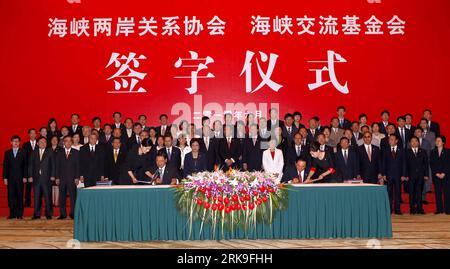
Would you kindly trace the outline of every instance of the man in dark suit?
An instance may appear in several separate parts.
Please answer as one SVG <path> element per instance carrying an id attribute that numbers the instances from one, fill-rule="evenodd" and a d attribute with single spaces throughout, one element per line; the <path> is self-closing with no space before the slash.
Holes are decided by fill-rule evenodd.
<path id="1" fill-rule="evenodd" d="M 351 127 L 351 121 L 345 118 L 346 110 L 347 109 L 343 106 L 339 106 L 337 109 L 338 118 L 339 122 L 339 128 L 344 129 L 350 129 Z"/>
<path id="2" fill-rule="evenodd" d="M 106 148 L 105 171 L 105 179 L 111 180 L 114 185 L 128 185 L 132 183 L 129 177 L 127 172 L 128 170 L 126 161 L 127 159 L 127 154 L 125 150 L 121 150 L 121 145 L 120 138 L 113 138 L 112 143 L 112 148 Z"/>
<path id="3" fill-rule="evenodd" d="M 220 138 L 218 152 L 219 162 L 225 172 L 230 168 L 239 168 L 238 166 L 239 156 L 241 156 L 241 149 L 239 148 L 240 144 L 239 140 L 233 137 L 233 130 L 231 126 L 226 126 L 225 131 L 225 137 L 221 139 Z"/>
<path id="4" fill-rule="evenodd" d="M 425 109 L 423 113 L 423 118 L 427 119 L 429 130 L 435 134 L 435 136 L 440 136 L 440 127 L 439 123 L 435 122 L 431 120 L 432 116 L 432 111 L 429 109 Z"/>
<path id="5" fill-rule="evenodd" d="M 369 183 L 376 184 L 377 182 L 381 183 L 382 181 L 381 169 L 382 163 L 380 149 L 376 146 L 371 144 L 372 140 L 372 133 L 366 132 L 363 137 L 364 144 L 358 147 L 358 154 L 359 174 L 358 178 L 362 178 L 365 183 Z"/>
<path id="6" fill-rule="evenodd" d="M 121 130 L 123 134 L 125 130 L 125 126 L 122 122 L 122 116 L 121 112 L 115 112 L 112 114 L 113 120 L 112 129 L 117 129 L 115 128 L 121 129 Z"/>
<path id="7" fill-rule="evenodd" d="M 202 129 L 202 137 L 199 141 L 200 147 L 200 152 L 201 152 L 205 155 L 206 159 L 206 166 L 208 171 L 213 171 L 215 167 L 218 163 L 217 164 L 218 139 L 214 137 L 212 133 L 209 125 L 204 125 Z"/>
<path id="8" fill-rule="evenodd" d="M 38 148 L 30 154 L 28 170 L 29 181 L 33 182 L 34 188 L 34 210 L 33 219 L 41 219 L 42 196 L 44 198 L 45 206 L 45 215 L 47 219 L 52 219 L 52 204 L 50 191 L 52 186 L 52 182 L 55 178 L 55 163 L 51 149 L 47 147 L 47 141 L 45 137 L 40 137 L 38 141 Z"/>
<path id="9" fill-rule="evenodd" d="M 281 129 L 284 125 L 284 122 L 281 120 L 279 120 L 279 113 L 277 108 L 270 108 L 269 111 L 270 119 L 267 120 L 267 129 L 273 133 L 273 132 L 276 127 L 281 127 Z"/>
<path id="10" fill-rule="evenodd" d="M 149 132 L 150 130 L 150 126 L 147 125 L 147 116 L 143 114 L 142 114 L 138 116 L 138 121 L 141 125 L 142 127 L 142 131 L 146 131 Z"/>
<path id="11" fill-rule="evenodd" d="M 302 137 L 300 133 L 296 133 L 294 136 L 293 143 L 287 148 L 284 160 L 286 167 L 290 165 L 290 166 L 294 166 L 297 159 L 301 158 L 307 162 L 307 166 L 310 163 L 308 146 L 302 144 Z"/>
<path id="12" fill-rule="evenodd" d="M 178 181 L 179 175 L 179 169 L 173 166 L 168 163 L 167 155 L 163 152 L 160 151 L 157 155 L 156 158 L 156 167 L 151 171 L 152 179 L 155 183 L 155 184 L 162 185 L 176 185 Z"/>
<path id="13" fill-rule="evenodd" d="M 115 128 L 112 134 L 114 138 L 120 138 L 121 144 L 121 149 L 127 151 L 132 149 L 127 148 L 127 144 L 128 140 L 126 136 L 127 135 L 123 135 L 122 130 L 118 128 Z"/>
<path id="14" fill-rule="evenodd" d="M 408 146 L 408 144 L 412 135 L 411 131 L 405 127 L 406 121 L 405 117 L 401 116 L 397 118 L 398 126 L 395 132 L 400 138 L 399 143 L 398 142 L 399 146 L 400 147 L 405 150 Z"/>
<path id="15" fill-rule="evenodd" d="M 320 151 L 326 152 L 330 154 L 332 157 L 334 154 L 334 149 L 330 146 L 326 144 L 326 138 L 324 134 L 322 133 L 320 133 L 317 137 L 317 141 L 320 145 Z"/>
<path id="16" fill-rule="evenodd" d="M 293 123 L 294 123 L 294 119 L 292 114 L 288 113 L 287 113 L 284 118 L 284 125 L 282 128 L 282 136 L 286 138 L 289 145 L 292 144 L 293 138 L 296 133 L 298 133 L 299 130 L 297 128 Z"/>
<path id="17" fill-rule="evenodd" d="M 419 147 L 419 138 L 414 136 L 410 139 L 411 147 L 406 150 L 406 175 L 408 182 L 409 195 L 410 199 L 410 214 L 425 214 L 422 205 L 422 196 L 424 184 L 424 181 L 429 180 L 429 171 L 428 156 L 426 152 Z"/>
<path id="18" fill-rule="evenodd" d="M 340 141 L 340 150 L 336 152 L 335 157 L 335 161 L 336 177 L 341 181 L 356 179 L 359 174 L 359 170 L 358 157 L 357 153 L 349 149 L 349 144 L 350 142 L 348 138 L 342 137 Z"/>
<path id="19" fill-rule="evenodd" d="M 98 144 L 98 137 L 94 134 L 89 135 L 89 143 L 81 147 L 80 152 L 80 178 L 81 182 L 83 182 L 85 187 L 89 187 L 96 186 L 96 181 L 104 180 L 105 164 L 105 152 L 103 146 L 100 144 Z"/>
<path id="20" fill-rule="evenodd" d="M 56 184 L 59 185 L 59 199 L 60 215 L 58 218 L 59 220 L 67 218 L 66 203 L 67 195 L 69 195 L 70 203 L 70 216 L 73 220 L 74 214 L 74 210 L 76 198 L 76 187 L 79 183 L 80 173 L 80 160 L 79 151 L 72 149 L 72 140 L 70 136 L 66 136 L 63 138 L 64 148 L 57 153 L 56 162 Z"/>
<path id="21" fill-rule="evenodd" d="M 409 113 L 408 113 L 404 115 L 406 123 L 405 126 L 405 128 L 409 130 L 410 130 L 411 134 L 414 134 L 416 128 L 417 127 L 412 124 L 413 119 L 413 115 Z"/>
<path id="22" fill-rule="evenodd" d="M 8 219 L 14 219 L 12 218 L 23 219 L 23 191 L 24 183 L 27 182 L 27 176 L 26 157 L 23 149 L 20 148 L 20 137 L 16 135 L 13 135 L 10 140 L 12 147 L 11 149 L 5 151 L 4 155 L 3 164 L 3 174 L 4 184 L 7 185 L 8 193 L 8 205 L 10 210 L 10 214 Z"/>
<path id="23" fill-rule="evenodd" d="M 167 133 L 164 137 L 164 148 L 159 149 L 159 153 L 164 153 L 167 159 L 167 163 L 171 166 L 179 170 L 180 172 L 181 164 L 181 152 L 179 148 L 173 146 L 173 139 L 171 135 Z"/>
<path id="24" fill-rule="evenodd" d="M 22 146 L 23 151 L 24 149 L 25 159 L 27 163 L 27 167 L 29 165 L 28 162 L 32 153 L 33 152 L 38 149 L 37 144 L 37 134 L 36 129 L 32 128 L 28 130 L 29 141 L 25 142 Z M 25 200 L 24 207 L 31 207 L 31 195 L 33 183 L 27 180 L 28 181 L 24 184 L 25 188 L 24 192 Z"/>
<path id="25" fill-rule="evenodd" d="M 301 128 L 299 129 L 299 133 L 301 136 L 301 144 L 304 146 L 309 146 L 310 144 L 309 137 L 309 133 L 307 128 Z"/>
<path id="26" fill-rule="evenodd" d="M 386 150 L 390 150 L 389 140 L 389 136 L 392 134 L 395 134 L 396 128 L 394 124 L 388 124 L 386 127 L 386 135 L 385 137 L 381 139 L 380 144 L 380 148 L 382 152 Z"/>
<path id="27" fill-rule="evenodd" d="M 95 116 L 94 118 L 93 116 L 92 123 L 92 130 L 96 130 L 98 132 L 99 136 L 103 134 L 103 129 L 101 127 L 101 118 L 97 116 Z"/>
<path id="28" fill-rule="evenodd" d="M 405 152 L 402 148 L 398 146 L 399 137 L 395 134 L 391 134 L 389 137 L 390 150 L 383 150 L 383 158 L 382 172 L 384 181 L 388 183 L 388 190 L 389 198 L 390 202 L 391 212 L 393 211 L 398 215 L 402 215 L 400 208 L 401 194 L 401 182 L 406 180 L 405 173 L 406 175 L 406 163 Z"/>
<path id="29" fill-rule="evenodd" d="M 100 135 L 99 140 L 100 143 L 110 148 L 114 137 L 113 136 L 112 134 L 113 130 L 112 126 L 109 124 L 105 124 L 103 128 L 103 133 Z"/>
<path id="30" fill-rule="evenodd" d="M 251 124 L 249 131 L 249 137 L 244 139 L 243 148 L 242 160 L 243 166 L 243 170 L 250 171 L 261 171 L 262 167 L 262 153 L 263 151 L 261 147 L 261 140 L 258 135 L 258 128 L 257 124 Z"/>
<path id="31" fill-rule="evenodd" d="M 133 148 L 134 145 L 139 145 L 143 142 L 142 141 L 140 136 L 143 130 L 142 129 L 142 125 L 138 122 L 137 122 L 133 124 L 133 135 L 129 138 L 127 144 L 128 142 L 127 148 Z"/>
<path id="32" fill-rule="evenodd" d="M 160 122 L 160 126 L 156 127 L 156 128 L 157 135 L 166 136 L 164 135 L 169 135 L 171 134 L 170 130 L 171 128 L 171 124 L 168 124 L 168 116 L 165 114 L 161 114 L 159 118 Z"/>
<path id="33" fill-rule="evenodd" d="M 393 123 L 389 122 L 390 114 L 391 113 L 387 110 L 383 110 L 380 115 L 381 115 L 381 122 L 379 124 L 380 128 L 380 132 L 386 135 L 388 135 L 387 130 L 388 129 L 386 129 L 388 125 L 394 125 L 395 128 L 395 125 Z"/>
<path id="34" fill-rule="evenodd" d="M 82 126 L 79 125 L 79 121 L 80 119 L 79 115 L 75 113 L 71 115 L 71 127 L 69 127 L 69 135 L 71 135 L 71 137 L 74 133 L 78 133 L 82 138 Z"/>
<path id="35" fill-rule="evenodd" d="M 295 161 L 293 165 L 291 164 L 287 166 L 281 180 L 282 182 L 295 184 L 304 183 L 304 182 L 307 178 L 310 170 L 305 159 L 304 159 L 300 157 L 295 160 Z"/>

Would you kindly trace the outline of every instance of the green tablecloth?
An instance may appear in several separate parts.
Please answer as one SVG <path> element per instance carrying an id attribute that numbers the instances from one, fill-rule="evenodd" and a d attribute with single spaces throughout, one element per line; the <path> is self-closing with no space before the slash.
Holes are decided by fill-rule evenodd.
<path id="1" fill-rule="evenodd" d="M 289 192 L 289 204 L 288 209 L 275 213 L 272 225 L 264 224 L 258 224 L 256 230 L 246 234 L 241 230 L 223 233 L 216 231 L 215 239 L 279 239 L 340 238 L 383 238 L 392 237 L 392 231 L 391 218 L 387 194 L 385 186 L 369 185 L 371 186 L 313 186 L 292 188 Z M 137 188 L 108 188 L 80 189 L 77 196 L 74 226 L 74 238 L 80 241 L 141 241 L 164 240 L 201 240 L 212 239 L 212 233 L 209 226 L 204 227 L 202 234 L 199 234 L 200 223 L 195 223 L 190 238 L 187 218 L 179 213 L 176 208 L 172 188 Z"/>

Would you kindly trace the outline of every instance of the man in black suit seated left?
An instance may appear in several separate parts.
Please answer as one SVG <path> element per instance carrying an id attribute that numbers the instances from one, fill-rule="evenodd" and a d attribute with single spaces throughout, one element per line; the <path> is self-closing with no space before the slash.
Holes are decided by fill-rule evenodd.
<path id="1" fill-rule="evenodd" d="M 179 170 L 168 162 L 167 155 L 163 152 L 159 151 L 156 157 L 156 167 L 147 172 L 151 172 L 145 174 L 149 174 L 155 184 L 160 185 L 174 185 L 178 184 Z"/>

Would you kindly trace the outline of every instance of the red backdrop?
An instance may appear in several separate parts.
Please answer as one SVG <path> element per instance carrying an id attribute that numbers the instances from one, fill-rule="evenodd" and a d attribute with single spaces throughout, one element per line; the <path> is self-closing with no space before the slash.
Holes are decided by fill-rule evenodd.
<path id="1" fill-rule="evenodd" d="M 198 80 L 198 92 L 204 103 L 217 102 L 223 105 L 228 102 L 280 103 L 281 113 L 296 110 L 303 112 L 305 118 L 318 114 L 326 124 L 338 105 L 347 105 L 349 117 L 354 119 L 361 112 L 367 113 L 370 121 L 379 119 L 379 111 L 389 108 L 394 116 L 407 112 L 413 113 L 417 121 L 424 107 L 432 108 L 435 119 L 441 123 L 445 134 L 450 118 L 448 104 L 450 99 L 447 83 L 450 41 L 450 0 L 421 1 L 401 0 L 382 0 L 380 4 L 371 4 L 366 0 L 267 1 L 165 1 L 131 0 L 86 0 L 71 4 L 64 0 L 30 1 L 29 0 L 0 1 L 1 25 L 1 104 L 0 145 L 2 150 L 7 146 L 9 137 L 15 132 L 25 136 L 27 128 L 44 126 L 50 117 L 57 117 L 60 125 L 69 123 L 70 114 L 75 112 L 81 114 L 81 124 L 90 124 L 90 120 L 95 114 L 109 121 L 113 111 L 119 110 L 126 116 L 136 117 L 140 112 L 148 115 L 150 123 L 155 123 L 160 112 L 170 113 L 173 103 L 184 102 L 192 105 L 194 97 L 184 89 L 190 86 L 189 79 L 174 79 L 181 71 L 173 66 L 178 57 L 187 57 L 190 50 L 198 52 L 200 57 L 211 56 L 215 62 L 208 65 L 208 69 L 216 78 Z M 113 36 L 81 37 L 70 35 L 60 38 L 49 35 L 49 18 L 72 19 L 107 17 L 115 20 L 119 17 L 135 17 L 136 22 L 143 16 L 158 19 L 158 36 L 114 36 L 115 28 L 113 23 Z M 140 84 L 148 92 L 137 94 L 107 94 L 115 86 L 112 80 L 106 79 L 114 73 L 114 68 L 105 68 L 113 51 L 123 54 L 134 52 L 147 56 L 138 69 L 148 74 Z M 277 93 L 266 86 L 254 93 L 245 93 L 245 76 L 240 76 L 247 50 L 279 54 L 271 79 L 284 86 Z M 360 24 L 374 15 L 383 22 L 384 35 L 330 36 L 320 35 L 318 21 L 320 16 L 338 16 L 340 25 L 344 15 L 356 15 L 360 17 Z M 349 94 L 341 94 L 330 83 L 312 92 L 306 86 L 316 80 L 308 60 L 326 60 L 327 50 L 332 50 L 343 56 L 348 62 L 336 64 L 336 74 L 341 83 L 348 82 Z M 293 18 L 294 35 L 274 33 L 251 35 L 253 15 L 274 17 L 286 15 Z M 184 36 L 183 16 L 196 16 L 205 25 L 215 14 L 226 23 L 224 36 L 210 36 L 206 29 L 198 36 Z M 162 16 L 180 16 L 180 36 L 161 36 Z M 295 18 L 305 16 L 316 18 L 315 36 L 298 35 Z M 386 24 L 394 14 L 406 22 L 404 35 L 390 35 Z M 252 62 L 254 87 L 259 81 L 256 63 Z"/>

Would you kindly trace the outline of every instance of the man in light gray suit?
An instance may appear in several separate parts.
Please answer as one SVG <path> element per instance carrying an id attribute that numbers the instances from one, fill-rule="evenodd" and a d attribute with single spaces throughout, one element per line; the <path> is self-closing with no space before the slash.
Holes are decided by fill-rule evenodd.
<path id="1" fill-rule="evenodd" d="M 340 128 L 340 123 L 338 118 L 337 117 L 333 117 L 331 120 L 329 143 L 329 145 L 336 149 L 337 145 L 340 141 L 340 140 L 344 135 L 344 130 Z"/>
<path id="2" fill-rule="evenodd" d="M 428 123 L 426 119 L 421 119 L 419 126 L 423 131 L 423 135 L 422 136 L 425 140 L 429 141 L 431 145 L 431 148 L 432 150 L 435 146 L 435 133 L 429 130 L 429 128 Z"/>
<path id="3" fill-rule="evenodd" d="M 422 121 L 421 119 L 420 125 L 421 126 L 417 128 L 414 133 L 415 136 L 419 137 L 420 148 L 424 149 L 426 151 L 428 158 L 430 155 L 431 150 L 435 147 L 435 134 L 432 132 L 428 130 L 428 125 L 427 121 Z M 432 180 L 428 180 L 424 182 L 422 202 L 423 200 L 424 204 L 428 204 L 428 203 L 425 198 L 426 198 L 426 194 L 431 191 L 432 187 Z M 432 178 L 431 169 L 430 167 L 429 172 L 429 178 Z"/>

